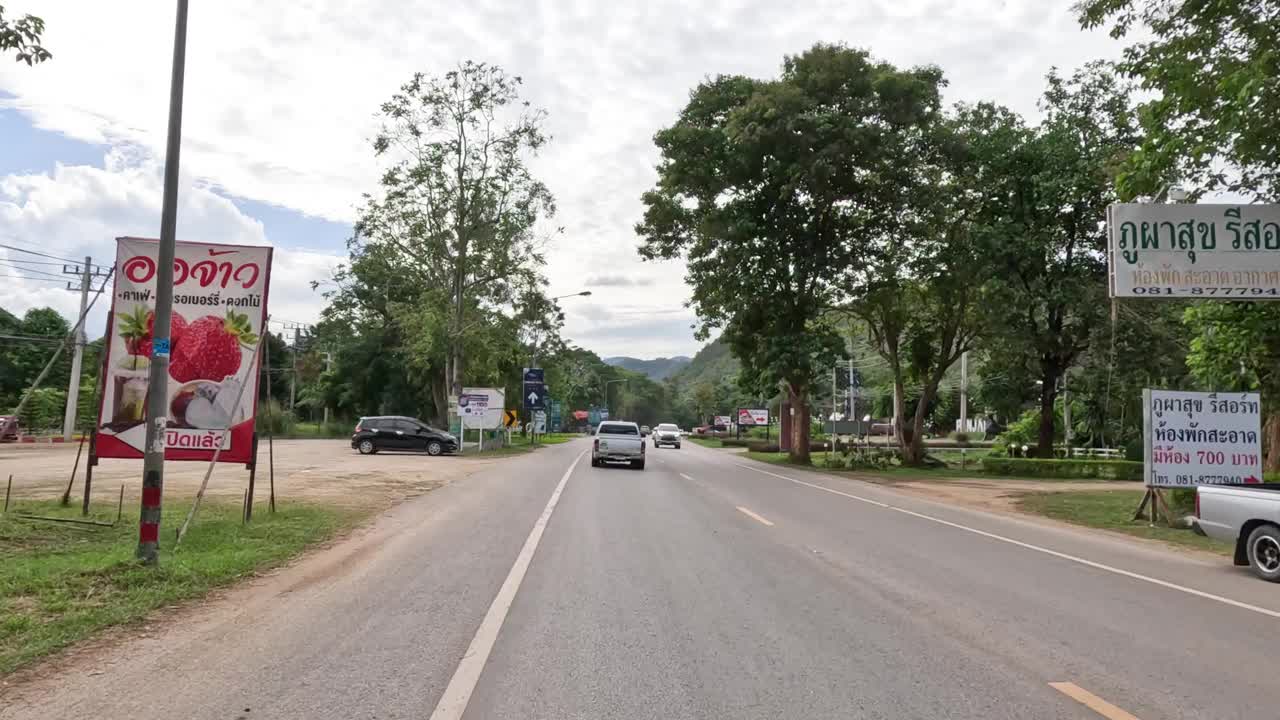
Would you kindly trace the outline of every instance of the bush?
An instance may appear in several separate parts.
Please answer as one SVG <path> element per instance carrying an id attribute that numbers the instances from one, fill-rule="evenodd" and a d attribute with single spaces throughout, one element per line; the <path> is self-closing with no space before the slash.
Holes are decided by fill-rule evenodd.
<path id="1" fill-rule="evenodd" d="M 272 399 L 265 403 L 260 402 L 258 406 L 255 427 L 259 433 L 265 433 L 269 430 L 274 436 L 289 435 L 293 433 L 296 420 L 292 413 L 282 408 L 278 401 Z"/>
<path id="2" fill-rule="evenodd" d="M 967 445 L 970 441 L 970 437 L 968 433 L 964 432 L 957 432 L 953 434 L 952 439 L 957 443 L 963 445 Z"/>
<path id="3" fill-rule="evenodd" d="M 740 439 L 731 437 L 725 437 L 720 439 L 723 447 L 736 447 L 751 448 L 755 443 L 751 440 L 744 438 Z"/>
<path id="4" fill-rule="evenodd" d="M 748 449 L 753 452 L 762 452 L 771 453 L 780 451 L 778 443 L 775 441 L 769 441 L 759 440 L 757 441 L 753 441 L 748 445 Z"/>
<path id="5" fill-rule="evenodd" d="M 995 475 L 1075 479 L 1103 479 L 1133 481 L 1143 481 L 1143 464 L 1139 462 L 1116 460 L 1070 460 L 988 457 L 981 458 L 983 472 Z"/>

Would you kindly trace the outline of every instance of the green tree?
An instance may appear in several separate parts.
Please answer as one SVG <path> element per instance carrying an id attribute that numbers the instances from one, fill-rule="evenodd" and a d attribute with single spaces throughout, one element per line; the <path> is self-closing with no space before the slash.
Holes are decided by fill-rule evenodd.
<path id="1" fill-rule="evenodd" d="M 1024 131 L 1017 117 L 1003 108 L 983 105 L 958 108 L 953 116 L 922 124 L 915 143 L 899 163 L 901 193 L 900 220 L 881 236 L 871 238 L 872 250 L 861 272 L 852 279 L 850 309 L 868 331 L 874 348 L 887 362 L 895 392 L 900 399 L 895 420 L 904 463 L 914 465 L 924 461 L 924 425 L 937 406 L 939 385 L 949 370 L 973 346 L 984 326 L 984 300 L 989 294 L 1002 225 L 999 221 L 1006 200 L 989 181 L 1005 158 L 1020 142 Z M 908 381 L 918 387 L 914 409 L 907 418 Z"/>
<path id="2" fill-rule="evenodd" d="M 357 240 L 395 268 L 401 280 L 421 288 L 413 296 L 420 314 L 426 307 L 448 309 L 438 336 L 444 357 L 443 371 L 449 393 L 459 394 L 464 382 L 469 338 L 485 325 L 484 309 L 513 304 L 538 281 L 538 269 L 544 261 L 535 226 L 555 211 L 549 190 L 531 174 L 526 163 L 547 141 L 542 129 L 545 113 L 519 98 L 520 78 L 507 75 L 500 68 L 470 61 L 436 79 L 419 73 L 382 106 L 383 126 L 373 143 L 376 154 L 389 162 L 377 197 L 368 196 L 356 224 Z"/>
<path id="3" fill-rule="evenodd" d="M 24 62 L 29 66 L 51 59 L 52 55 L 40 44 L 45 25 L 43 19 L 28 14 L 13 20 L 6 19 L 4 6 L 0 4 L 0 52 L 16 50 L 15 61 Z"/>
<path id="4" fill-rule="evenodd" d="M 1202 302 L 1191 305 L 1186 311 L 1182 320 L 1193 335 L 1186 361 L 1192 375 L 1208 390 L 1260 392 L 1267 414 L 1266 429 L 1267 449 L 1264 471 L 1280 471 L 1280 415 L 1277 411 L 1276 397 L 1280 397 L 1280 333 L 1276 332 L 1280 318 L 1280 307 L 1267 303 L 1233 302 Z"/>
<path id="5" fill-rule="evenodd" d="M 1038 379 L 1041 420 L 1037 445 L 1042 456 L 1051 457 L 1055 426 L 1054 408 L 1063 375 L 1089 347 L 1097 327 L 1106 320 L 1105 214 L 1107 206 L 1119 200 L 1112 181 L 1115 170 L 1137 146 L 1140 139 L 1127 87 L 1105 64 L 1093 64 L 1067 78 L 1051 71 L 1041 106 L 1045 118 L 1025 142 L 1006 156 L 1006 163 L 988 178 L 1005 200 L 1006 211 L 1002 222 L 1003 250 L 997 254 L 996 293 L 989 307 L 993 351 L 1025 365 L 1025 373 Z"/>
<path id="6" fill-rule="evenodd" d="M 1138 36 L 1139 40 L 1127 48 L 1120 69 L 1141 80 L 1141 86 L 1156 95 L 1139 109 L 1145 137 L 1142 146 L 1118 178 L 1125 195 L 1156 194 L 1172 180 L 1186 178 L 1211 189 L 1227 189 L 1274 201 L 1280 197 L 1280 82 L 1280 10 L 1273 0 L 1084 0 L 1076 5 L 1080 21 L 1086 29 L 1110 24 L 1112 37 Z"/>
<path id="7" fill-rule="evenodd" d="M 692 301 L 700 319 L 699 336 L 705 339 L 716 328 L 741 363 L 740 381 L 755 394 L 769 395 L 781 384 L 794 411 L 791 457 L 808 460 L 810 425 L 809 395 L 822 370 L 842 345 L 823 315 L 841 300 L 840 272 L 858 263 L 863 238 L 881 233 L 894 212 L 895 169 L 914 128 L 937 112 L 941 73 L 933 67 L 902 71 L 859 50 L 821 44 L 783 61 L 781 77 L 772 81 L 725 75 L 699 84 L 674 124 L 654 137 L 662 157 L 657 186 L 643 195 L 646 213 L 636 232 L 644 239 L 639 251 L 645 259 L 686 257 Z"/>

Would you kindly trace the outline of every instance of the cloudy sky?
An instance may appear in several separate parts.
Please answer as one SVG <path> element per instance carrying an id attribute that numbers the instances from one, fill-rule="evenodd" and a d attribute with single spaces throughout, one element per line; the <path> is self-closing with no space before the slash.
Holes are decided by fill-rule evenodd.
<path id="1" fill-rule="evenodd" d="M 191 3 L 178 237 L 191 240 L 275 245 L 279 252 L 271 296 L 273 317 L 299 322 L 315 321 L 323 302 L 308 286 L 340 261 L 360 194 L 375 189 L 378 168 L 369 149 L 377 108 L 415 71 L 440 74 L 466 58 L 496 63 L 525 79 L 525 97 L 548 111 L 553 141 L 534 166 L 556 195 L 565 232 L 552 246 L 547 273 L 555 294 L 593 289 L 593 297 L 565 300 L 568 337 L 602 355 L 661 356 L 696 352 L 680 264 L 639 262 L 632 227 L 642 212 L 639 196 L 655 179 L 652 135 L 673 120 L 693 85 L 715 73 L 775 76 L 782 57 L 821 41 L 849 43 L 900 65 L 939 63 L 949 77 L 949 101 L 995 100 L 1031 116 L 1049 67 L 1073 68 L 1093 58 L 1116 56 L 1119 47 L 1102 33 L 1079 31 L 1066 0 L 710 0 L 687 2 L 668 0 L 474 0 L 464 3 L 422 0 L 297 0 L 287 3 L 224 0 Z M 35 67 L 0 62 L 0 244 L 110 264 L 115 236 L 158 236 L 174 3 L 154 1 L 5 0 L 6 15 L 39 13 L 54 60 Z M 39 257 L 0 248 L 0 306 L 15 312 L 47 304 L 73 316 L 78 298 L 43 273 L 59 274 L 61 266 L 12 262 Z M 102 333 L 104 309 L 91 315 L 91 336 Z"/>

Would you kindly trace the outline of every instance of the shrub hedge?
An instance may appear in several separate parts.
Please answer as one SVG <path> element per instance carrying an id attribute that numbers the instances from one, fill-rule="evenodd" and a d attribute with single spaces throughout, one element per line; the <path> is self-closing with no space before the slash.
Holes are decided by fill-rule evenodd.
<path id="1" fill-rule="evenodd" d="M 982 458 L 982 467 L 984 472 L 996 475 L 1076 479 L 1102 479 L 1136 481 L 1142 481 L 1143 464 L 1139 462 L 1115 460 L 1051 459 L 1021 458 L 1004 458 L 987 456 Z"/>

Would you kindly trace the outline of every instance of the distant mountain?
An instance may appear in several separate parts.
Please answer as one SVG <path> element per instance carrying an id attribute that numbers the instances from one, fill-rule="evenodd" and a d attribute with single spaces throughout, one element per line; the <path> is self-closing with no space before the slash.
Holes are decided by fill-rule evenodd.
<path id="1" fill-rule="evenodd" d="M 691 358 L 686 356 L 664 357 L 646 360 L 624 356 L 614 357 L 604 358 L 604 362 L 610 365 L 641 373 L 654 380 L 662 380 L 683 368 L 691 362 Z"/>
<path id="2" fill-rule="evenodd" d="M 683 392 L 689 392 L 696 384 L 705 383 L 714 386 L 734 386 L 740 367 L 739 362 L 734 358 L 726 344 L 717 339 L 704 347 L 689 361 L 672 374 L 671 380 Z"/>

